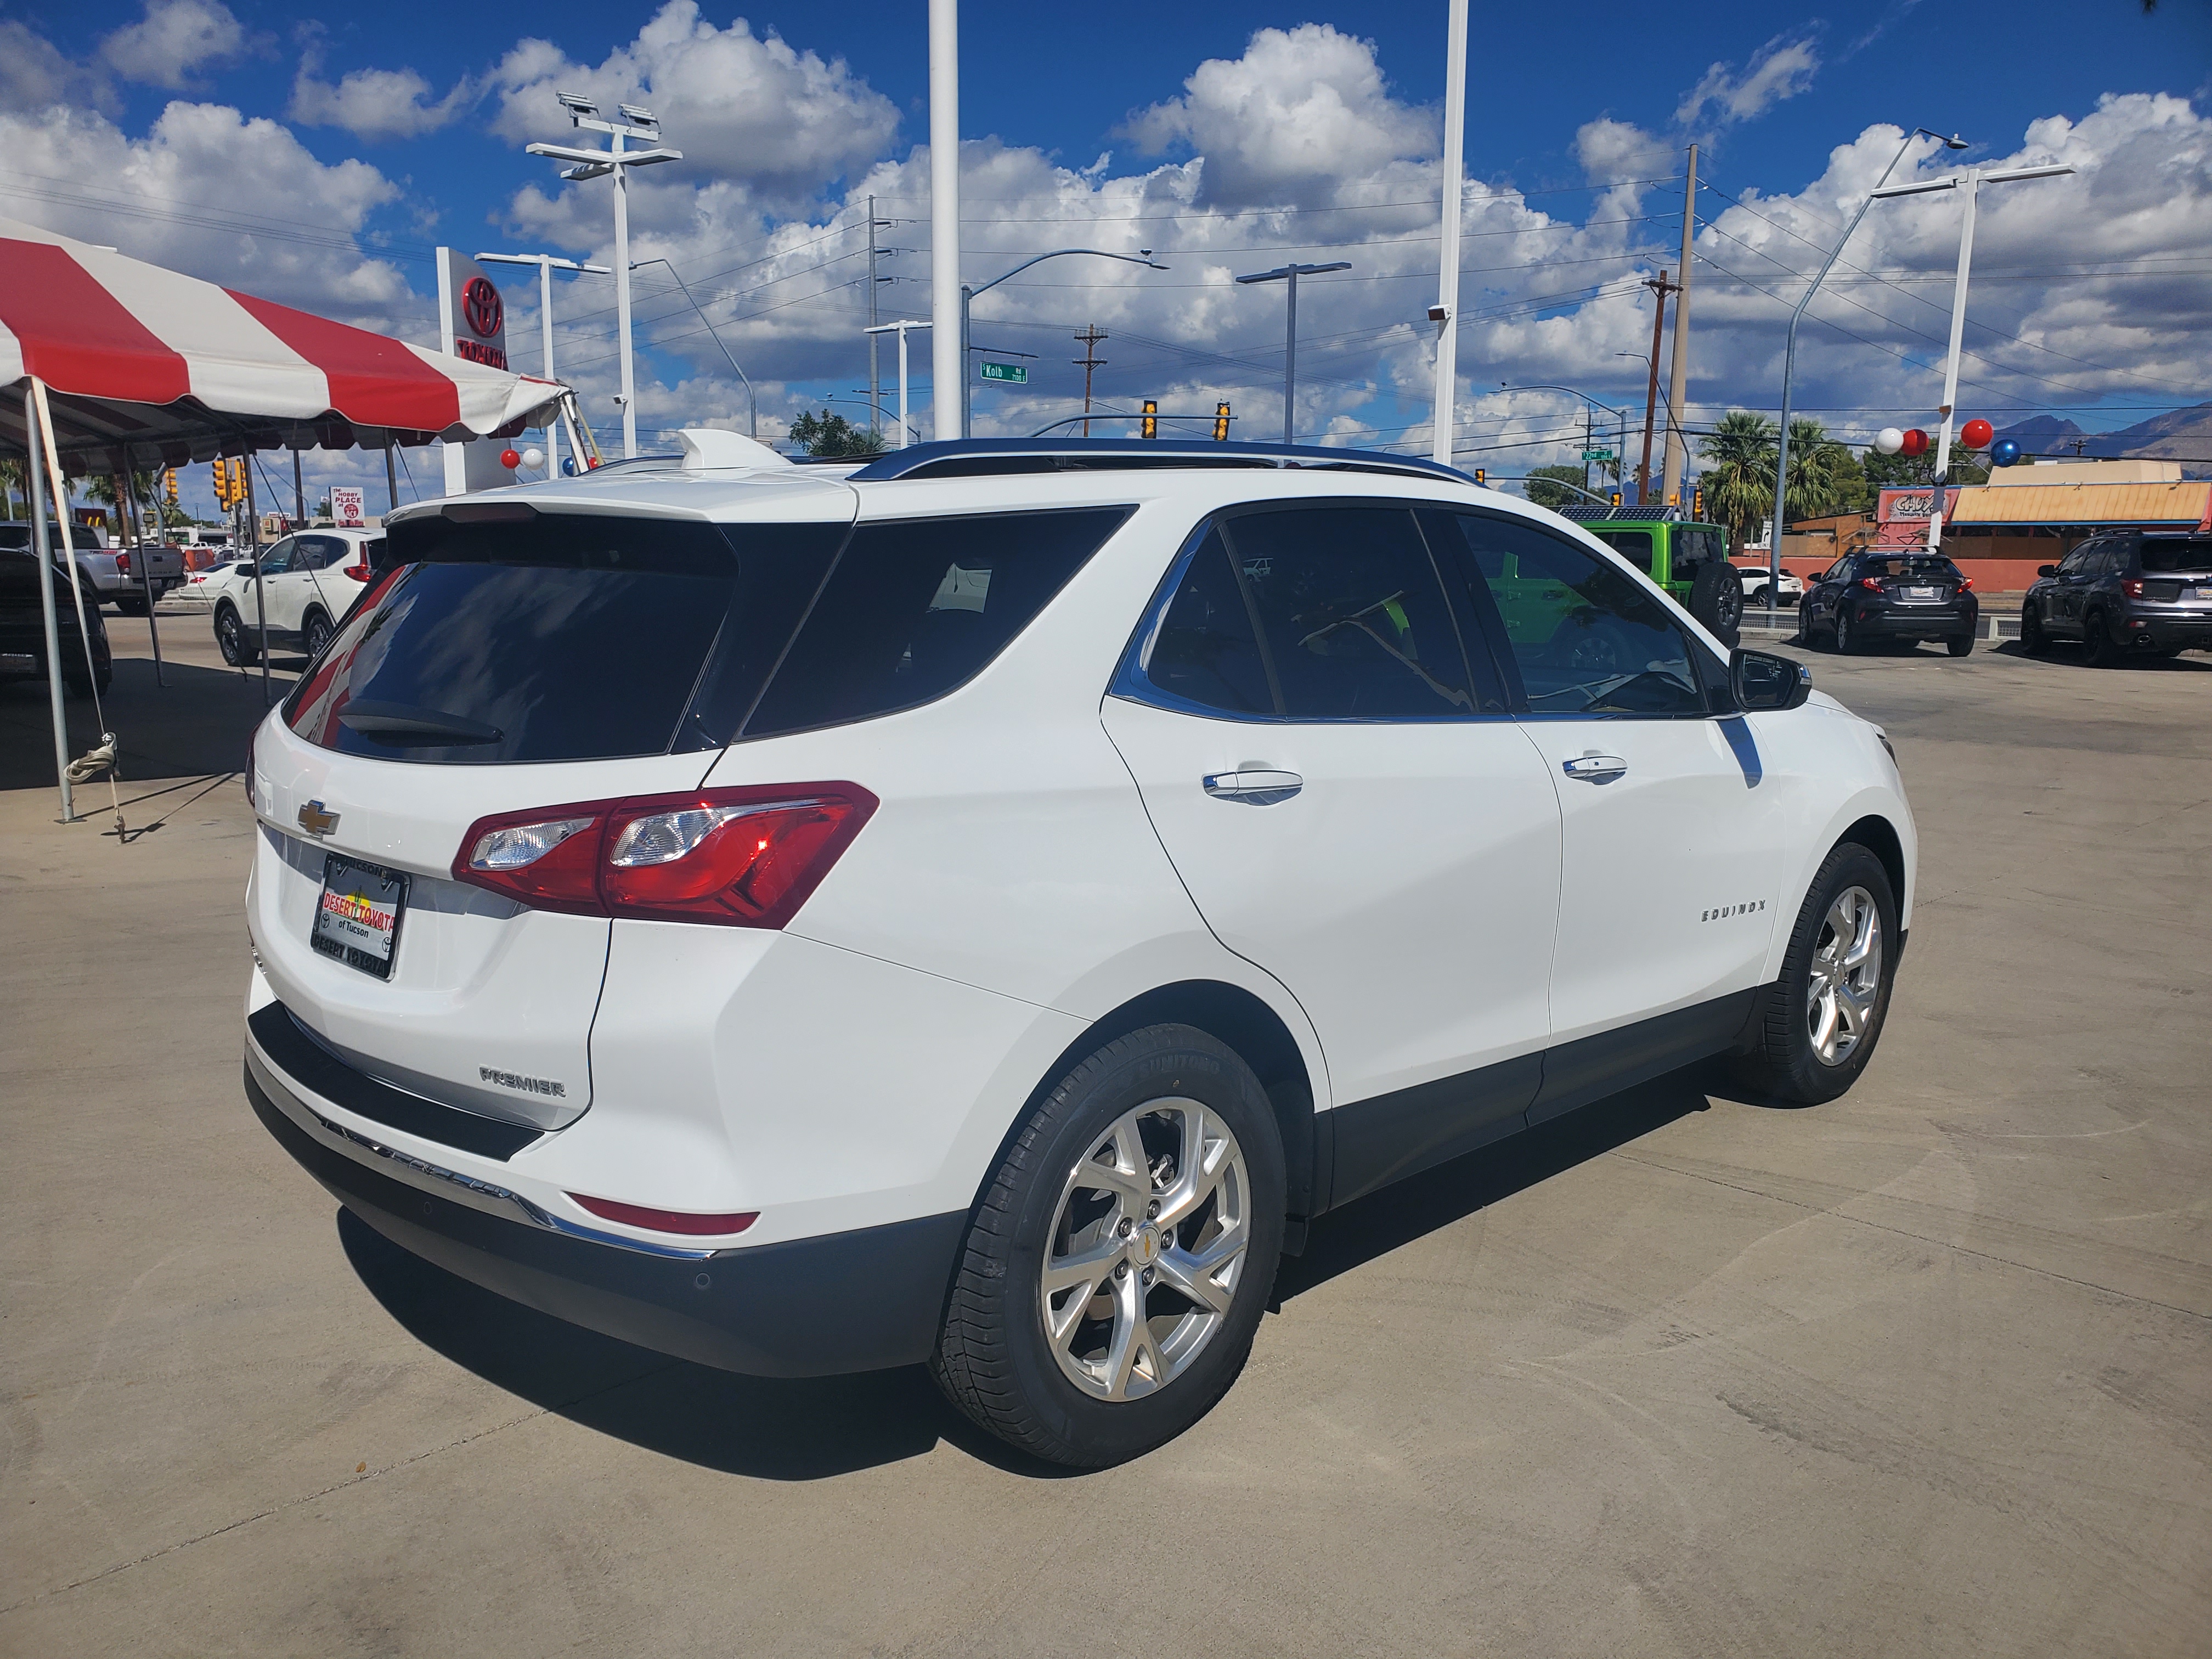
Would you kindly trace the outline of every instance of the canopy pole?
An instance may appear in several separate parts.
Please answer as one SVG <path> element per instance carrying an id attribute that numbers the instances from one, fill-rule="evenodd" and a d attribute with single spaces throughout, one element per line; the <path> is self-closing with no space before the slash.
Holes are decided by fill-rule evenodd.
<path id="1" fill-rule="evenodd" d="M 249 443 L 243 468 L 246 482 L 246 496 L 247 547 L 253 562 L 255 592 L 258 625 L 259 665 L 265 710 L 271 702 L 266 608 L 263 577 L 258 514 L 254 488 L 255 457 Z"/>
<path id="2" fill-rule="evenodd" d="M 47 528 L 48 503 L 46 475 L 42 453 L 44 435 L 39 422 L 35 388 L 27 386 L 25 392 L 26 468 L 29 477 L 29 503 L 37 555 L 53 740 L 63 823 L 81 822 L 74 809 L 69 769 L 68 741 L 61 667 L 58 616 L 52 586 L 52 550 Z"/>
<path id="3" fill-rule="evenodd" d="M 396 512 L 398 507 L 397 476 L 395 459 L 396 446 L 387 431 L 385 454 L 386 465 L 389 512 Z"/>

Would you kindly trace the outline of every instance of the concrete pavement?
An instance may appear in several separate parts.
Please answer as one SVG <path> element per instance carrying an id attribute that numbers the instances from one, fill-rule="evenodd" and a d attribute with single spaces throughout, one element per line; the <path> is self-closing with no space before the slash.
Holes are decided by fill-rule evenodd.
<path id="1" fill-rule="evenodd" d="M 169 698 L 126 656 L 112 712 L 130 763 L 125 841 L 105 834 L 106 787 L 82 792 L 91 823 L 56 826 L 40 690 L 0 690 L 0 1042 L 9 1087 L 0 1116 L 0 1387 L 8 1426 L 0 1516 L 0 1653 L 1453 1654 L 2190 1655 L 2212 1629 L 2212 1089 L 2203 957 L 2212 810 L 2212 661 L 2107 673 L 1990 652 L 1814 659 L 1817 683 L 1890 727 L 1921 823 L 1922 898 L 1883 1047 L 1854 1093 L 1815 1111 L 1770 1111 L 1675 1078 L 1328 1217 L 1283 1276 L 1249 1369 L 1219 1410 L 1187 1437 L 1123 1469 L 1073 1477 L 1021 1465 L 964 1427 L 919 1373 L 771 1384 L 677 1364 L 559 1324 L 443 1276 L 351 1222 L 267 1139 L 240 1098 L 241 885 L 252 831 L 234 768 L 259 690 L 217 668 L 204 634 L 171 624 Z M 144 624 L 113 623 L 119 655 Z"/>

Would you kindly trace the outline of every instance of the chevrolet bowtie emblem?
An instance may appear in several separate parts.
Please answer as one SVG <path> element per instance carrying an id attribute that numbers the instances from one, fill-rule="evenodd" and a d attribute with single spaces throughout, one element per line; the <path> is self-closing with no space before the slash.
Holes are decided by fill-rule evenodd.
<path id="1" fill-rule="evenodd" d="M 325 810 L 320 800 L 312 800 L 301 807 L 297 815 L 299 824 L 312 836 L 319 837 L 326 836 L 334 830 L 339 821 L 340 815 Z"/>

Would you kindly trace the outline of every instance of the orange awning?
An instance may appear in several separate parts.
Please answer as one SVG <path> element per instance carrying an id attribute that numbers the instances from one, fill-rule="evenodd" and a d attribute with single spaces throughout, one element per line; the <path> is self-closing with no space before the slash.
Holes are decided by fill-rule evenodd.
<path id="1" fill-rule="evenodd" d="M 2212 501 L 2212 483 L 2187 481 L 2174 483 L 2045 484 L 1996 487 L 1970 486 L 1952 491 L 1947 501 L 1946 520 L 1954 526 L 2006 524 L 2104 526 L 2198 525 L 2206 520 Z"/>

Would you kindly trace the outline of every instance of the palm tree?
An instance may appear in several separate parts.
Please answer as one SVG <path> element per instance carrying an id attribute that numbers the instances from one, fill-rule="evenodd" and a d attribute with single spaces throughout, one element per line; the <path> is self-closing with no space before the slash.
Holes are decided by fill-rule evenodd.
<path id="1" fill-rule="evenodd" d="M 1733 556 L 1741 556 L 1746 543 L 1771 511 L 1778 429 L 1774 422 L 1753 412 L 1736 410 L 1725 415 L 1709 434 L 1699 441 L 1699 453 L 1709 467 L 1701 477 L 1709 516 L 1729 530 Z"/>
<path id="2" fill-rule="evenodd" d="M 1841 509 L 1850 455 L 1846 447 L 1828 438 L 1822 423 L 1809 418 L 1796 418 L 1790 422 L 1790 470 L 1785 501 L 1784 522 L 1824 516 Z"/>

